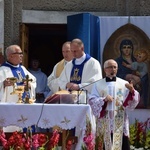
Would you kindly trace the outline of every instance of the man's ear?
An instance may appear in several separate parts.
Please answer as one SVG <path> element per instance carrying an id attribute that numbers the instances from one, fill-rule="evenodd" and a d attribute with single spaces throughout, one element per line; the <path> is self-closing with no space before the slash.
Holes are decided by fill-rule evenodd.
<path id="1" fill-rule="evenodd" d="M 81 47 L 81 50 L 84 51 L 84 49 L 85 48 Z"/>

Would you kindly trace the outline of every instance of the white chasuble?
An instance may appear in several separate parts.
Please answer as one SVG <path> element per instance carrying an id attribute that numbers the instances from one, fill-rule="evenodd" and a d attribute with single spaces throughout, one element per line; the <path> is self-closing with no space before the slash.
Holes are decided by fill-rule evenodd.
<path id="1" fill-rule="evenodd" d="M 127 84 L 128 82 L 122 79 L 117 77 L 115 82 L 114 83 L 106 82 L 105 78 L 102 79 L 95 83 L 92 89 L 91 94 L 89 97 L 89 103 L 92 109 L 93 113 L 97 119 L 98 121 L 97 128 L 103 130 L 101 131 L 102 135 L 102 138 L 104 142 L 105 146 L 105 150 L 122 150 L 122 140 L 123 134 L 128 137 L 129 137 L 129 122 L 128 111 L 133 111 L 136 107 L 139 102 L 140 98 L 139 94 L 135 89 L 132 94 L 125 86 L 126 82 Z M 107 95 L 111 95 L 114 99 L 112 100 L 115 102 L 111 103 L 105 102 L 105 99 Z M 111 138 L 112 136 L 113 134 L 113 139 Z"/>
<path id="2" fill-rule="evenodd" d="M 108 150 L 121 150 L 122 148 L 122 137 L 123 133 L 124 115 L 124 111 L 123 109 L 119 109 L 122 108 L 119 106 L 123 104 L 123 95 L 122 90 L 121 88 L 117 86 L 116 82 L 106 82 L 106 86 L 107 85 L 105 89 L 106 89 L 105 93 L 108 93 L 105 95 L 109 95 L 113 97 L 113 101 L 111 102 L 107 102 L 107 108 L 106 106 L 107 113 L 105 117 L 105 130 L 104 137 L 105 149 Z M 113 138 L 113 142 L 111 138 L 111 133 L 112 133 Z"/>

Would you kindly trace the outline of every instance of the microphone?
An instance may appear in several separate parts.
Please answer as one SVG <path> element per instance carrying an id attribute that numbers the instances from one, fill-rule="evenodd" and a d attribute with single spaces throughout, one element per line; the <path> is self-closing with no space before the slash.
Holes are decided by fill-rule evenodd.
<path id="1" fill-rule="evenodd" d="M 96 80 L 90 83 L 85 85 L 85 86 L 80 87 L 77 91 L 77 95 L 78 93 L 77 98 L 77 104 L 81 103 L 80 102 L 80 96 L 83 90 L 84 92 L 85 90 L 85 95 L 86 105 L 87 103 L 87 93 L 88 89 L 87 91 L 85 88 L 99 81 L 100 80 L 102 79 L 97 79 L 99 80 Z M 80 91 L 81 91 L 81 92 L 80 93 Z"/>
<path id="2" fill-rule="evenodd" d="M 85 90 L 83 89 L 101 80 L 103 78 L 96 80 L 86 85 L 79 88 L 79 92 L 81 90 Z"/>

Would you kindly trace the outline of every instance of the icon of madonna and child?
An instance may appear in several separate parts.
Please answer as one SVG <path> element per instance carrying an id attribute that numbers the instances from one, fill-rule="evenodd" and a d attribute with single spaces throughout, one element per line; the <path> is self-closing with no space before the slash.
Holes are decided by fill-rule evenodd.
<path id="1" fill-rule="evenodd" d="M 134 50 L 134 47 L 132 41 L 128 39 L 125 39 L 121 41 L 120 46 L 120 55 L 116 60 L 118 64 L 118 71 L 117 76 L 130 82 L 131 81 L 132 81 L 134 86 L 137 91 L 139 91 L 141 99 L 139 104 L 138 107 L 139 108 L 148 108 L 149 102 L 149 80 L 148 68 L 148 64 L 150 57 L 150 51 L 144 48 L 142 48 L 138 50 Z"/>

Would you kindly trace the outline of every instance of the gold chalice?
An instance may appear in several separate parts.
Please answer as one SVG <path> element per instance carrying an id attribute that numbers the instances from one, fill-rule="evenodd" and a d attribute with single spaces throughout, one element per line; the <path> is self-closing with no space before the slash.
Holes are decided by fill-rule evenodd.
<path id="1" fill-rule="evenodd" d="M 9 79 L 12 84 L 13 82 L 13 92 L 9 93 L 12 94 L 16 94 L 15 89 L 15 83 L 17 82 L 17 78 L 15 77 L 10 77 Z"/>
<path id="2" fill-rule="evenodd" d="M 15 89 L 15 93 L 18 94 L 19 99 L 18 99 L 17 103 L 23 103 L 22 96 L 22 95 L 24 92 L 24 86 L 19 86 Z"/>

